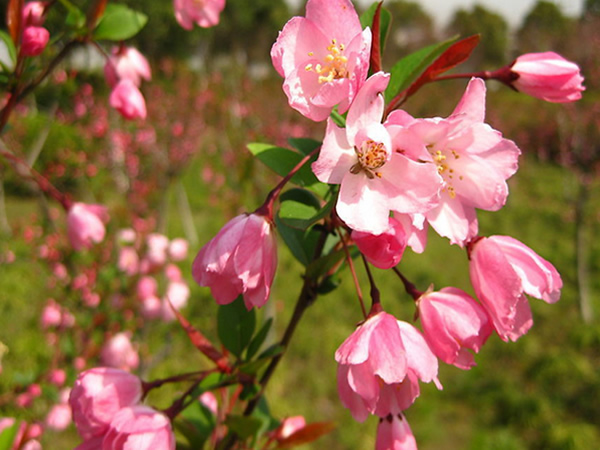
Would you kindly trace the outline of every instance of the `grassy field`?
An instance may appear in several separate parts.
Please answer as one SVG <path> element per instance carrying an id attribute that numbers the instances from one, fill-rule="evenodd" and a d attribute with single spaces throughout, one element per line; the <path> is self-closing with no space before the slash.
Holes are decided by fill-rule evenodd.
<path id="1" fill-rule="evenodd" d="M 422 386 L 421 398 L 406 413 L 421 449 L 589 449 L 600 440 L 600 351 L 600 327 L 597 320 L 583 324 L 579 309 L 575 247 L 575 204 L 579 187 L 577 177 L 567 169 L 524 155 L 518 174 L 509 181 L 511 193 L 506 207 L 498 213 L 480 213 L 480 235 L 507 234 L 515 237 L 555 264 L 565 283 L 561 300 L 554 306 L 532 299 L 535 326 L 516 343 L 505 344 L 493 335 L 476 359 L 478 366 L 467 372 L 443 365 L 439 376 L 445 390 L 439 392 L 432 386 Z M 362 318 L 348 270 L 341 271 L 341 287 L 317 300 L 306 314 L 289 349 L 266 392 L 275 417 L 303 414 L 309 421 L 334 421 L 338 427 L 332 434 L 305 448 L 354 449 L 372 448 L 376 426 L 374 417 L 359 425 L 337 401 L 334 352 Z M 179 177 L 187 193 L 199 242 L 184 267 L 189 267 L 196 251 L 232 216 L 244 210 L 253 210 L 276 178 L 268 170 L 250 158 L 244 146 L 247 141 L 266 139 L 283 141 L 284 131 L 277 129 L 278 117 L 265 107 L 255 115 L 237 117 L 231 113 L 231 104 L 221 104 L 229 86 L 225 82 L 220 91 L 216 91 L 203 118 L 206 122 L 203 136 L 204 148 L 213 148 L 212 153 L 201 153 L 187 164 Z M 2 240 L 0 250 L 15 252 L 15 263 L 0 266 L 0 340 L 11 349 L 2 361 L 3 371 L 0 377 L 0 400 L 11 391 L 33 380 L 48 363 L 52 353 L 39 327 L 39 316 L 47 296 L 45 280 L 48 275 L 46 267 L 32 257 L 32 250 L 21 234 L 37 208 L 35 199 L 9 197 L 7 209 L 15 234 Z M 407 252 L 399 268 L 423 291 L 432 283 L 438 288 L 454 286 L 471 292 L 466 253 L 430 232 L 428 247 L 423 256 Z M 141 375 L 148 380 L 205 367 L 204 357 L 194 351 L 184 334 L 174 324 L 152 324 L 143 329 L 144 354 L 162 355 L 150 365 L 143 361 Z M 276 341 L 291 315 L 302 275 L 302 266 L 280 245 L 280 261 L 271 299 L 258 318 L 276 317 L 272 341 Z M 595 311 L 600 315 L 600 241 L 592 238 L 600 232 L 600 184 L 597 180 L 592 186 L 585 216 L 590 286 Z M 392 272 L 375 271 L 385 309 L 405 320 L 413 318 L 414 304 Z M 216 307 L 207 290 L 194 285 L 189 270 L 183 272 L 192 287 L 192 296 L 185 313 L 197 328 L 214 338 Z M 172 237 L 185 235 L 176 200 L 175 184 L 166 189 L 166 234 Z M 29 420 L 40 420 L 51 403 L 49 394 L 46 401 L 35 402 L 33 409 L 20 409 L 0 401 L 0 416 L 13 416 Z M 44 448 L 71 449 L 77 440 L 73 427 L 64 433 L 46 432 L 42 441 Z M 274 93 L 273 86 L 246 87 L 238 100 L 252 108 Z M 149 399 L 157 407 L 167 407 L 177 387 L 166 386 Z M 203 170 L 208 164 L 226 180 L 222 186 L 203 179 Z M 358 269 L 366 299 L 369 287 L 363 271 Z M 319 140 L 319 128 L 302 130 Z M 103 197 L 123 208 L 117 195 Z M 286 117 L 286 127 L 302 121 Z M 224 158 L 225 151 L 235 151 L 233 160 Z M 91 180 L 88 189 L 99 189 L 98 181 Z"/>

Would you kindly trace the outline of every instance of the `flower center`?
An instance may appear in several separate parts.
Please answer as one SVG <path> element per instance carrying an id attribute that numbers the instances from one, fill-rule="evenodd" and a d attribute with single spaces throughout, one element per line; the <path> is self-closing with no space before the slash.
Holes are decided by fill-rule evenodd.
<path id="1" fill-rule="evenodd" d="M 456 192 L 453 183 L 456 179 L 460 180 L 464 179 L 462 175 L 457 175 L 455 171 L 451 166 L 452 161 L 459 159 L 460 155 L 454 150 L 435 150 L 432 145 L 426 146 L 433 159 L 433 162 L 436 164 L 438 173 L 442 176 L 445 184 L 441 192 L 446 191 L 451 198 L 456 198 Z"/>
<path id="2" fill-rule="evenodd" d="M 315 65 L 309 64 L 305 65 L 305 70 L 317 73 L 318 75 L 318 82 L 321 84 L 326 82 L 330 82 L 336 79 L 347 78 L 350 76 L 346 67 L 348 61 L 347 57 L 343 55 L 345 48 L 344 44 L 338 44 L 336 39 L 332 39 L 331 44 L 326 48 L 329 53 L 325 56 L 323 64 L 319 63 Z M 309 52 L 309 56 L 313 56 L 313 52 Z"/>
<path id="3" fill-rule="evenodd" d="M 367 176 L 370 179 L 377 177 L 381 178 L 381 173 L 376 171 L 386 163 L 387 159 L 387 152 L 383 143 L 378 143 L 372 140 L 367 140 L 361 144 L 360 148 L 354 147 L 359 161 L 350 168 L 350 173 L 357 174 L 363 171 Z"/>

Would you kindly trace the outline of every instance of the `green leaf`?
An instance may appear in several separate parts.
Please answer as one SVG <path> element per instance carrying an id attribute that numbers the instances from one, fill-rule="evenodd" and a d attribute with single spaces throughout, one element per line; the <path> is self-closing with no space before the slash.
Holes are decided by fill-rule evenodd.
<path id="1" fill-rule="evenodd" d="M 86 23 L 86 17 L 84 13 L 76 8 L 68 11 L 65 23 L 68 27 L 76 29 L 80 29 L 84 27 Z"/>
<path id="2" fill-rule="evenodd" d="M 281 205 L 278 214 L 282 222 L 289 227 L 304 230 L 308 229 L 310 226 L 328 215 L 332 208 L 335 200 L 333 198 L 325 205 L 321 207 L 321 202 L 317 197 L 307 190 L 295 188 L 285 192 L 280 197 Z"/>
<path id="3" fill-rule="evenodd" d="M 259 419 L 251 416 L 231 415 L 226 416 L 225 423 L 229 428 L 229 429 L 238 435 L 240 439 L 244 440 L 254 435 L 258 432 L 262 425 L 262 421 Z"/>
<path id="4" fill-rule="evenodd" d="M 180 419 L 173 422 L 178 431 L 185 436 L 192 448 L 203 448 L 204 444 L 209 437 L 216 424 L 214 414 L 199 401 L 197 401 L 190 404 L 180 415 Z"/>
<path id="5" fill-rule="evenodd" d="M 284 177 L 301 161 L 304 155 L 294 151 L 285 148 L 263 143 L 251 143 L 246 145 L 253 155 L 254 155 L 264 164 L 280 176 Z M 325 195 L 328 190 L 328 186 L 326 184 L 319 182 L 313 173 L 310 167 L 311 162 L 309 161 L 300 168 L 296 174 L 292 177 L 291 182 L 304 187 L 307 187 L 321 195 Z"/>
<path id="6" fill-rule="evenodd" d="M 288 141 L 292 147 L 296 149 L 301 153 L 305 155 L 309 154 L 318 147 L 322 145 L 322 143 L 316 140 L 308 138 L 289 138 Z"/>
<path id="7" fill-rule="evenodd" d="M 273 323 L 273 318 L 268 318 L 263 325 L 256 335 L 254 336 L 249 345 L 246 352 L 246 360 L 250 360 L 258 351 L 264 342 L 267 337 Z"/>
<path id="8" fill-rule="evenodd" d="M 276 215 L 274 219 L 279 234 L 294 256 L 299 262 L 305 266 L 308 265 L 312 258 L 316 244 L 319 238 L 319 234 L 311 228 L 307 230 L 300 230 L 288 226 Z"/>
<path id="9" fill-rule="evenodd" d="M 391 74 L 390 81 L 385 92 L 385 99 L 387 104 L 401 92 L 404 90 L 434 62 L 448 47 L 458 40 L 458 36 L 440 43 L 434 44 L 419 50 L 403 58 L 394 65 L 390 72 Z"/>
<path id="10" fill-rule="evenodd" d="M 282 353 L 285 349 L 286 348 L 278 344 L 273 344 L 264 351 L 259 355 L 258 359 L 263 359 L 272 358 Z"/>
<path id="11" fill-rule="evenodd" d="M 128 39 L 134 36 L 146 25 L 148 18 L 145 14 L 133 10 L 124 5 L 120 4 L 109 3 L 106 7 L 104 14 L 100 20 L 94 32 L 94 38 L 97 40 L 104 40 L 119 41 Z"/>
<path id="12" fill-rule="evenodd" d="M 15 423 L 11 426 L 3 429 L 3 430 L 0 434 L 0 450 L 11 450 L 16 436 L 18 432 L 19 428 L 19 422 L 15 420 Z"/>
<path id="13" fill-rule="evenodd" d="M 0 38 L 5 44 L 7 49 L 8 55 L 12 63 L 13 68 L 14 67 L 17 57 L 16 49 L 12 40 L 9 34 L 2 30 L 0 30 Z M 9 70 L 4 70 L 7 71 Z"/>
<path id="14" fill-rule="evenodd" d="M 345 257 L 345 252 L 343 249 L 332 251 L 332 252 L 312 262 L 307 268 L 306 272 L 306 276 L 313 279 L 316 279 L 325 274 L 337 264 Z M 351 255 L 352 257 L 352 251 L 350 251 Z"/>
<path id="15" fill-rule="evenodd" d="M 247 347 L 254 332 L 256 322 L 254 309 L 248 311 L 241 295 L 235 301 L 227 305 L 221 305 L 218 310 L 218 334 L 219 338 L 225 347 L 233 354 L 239 358 L 246 347 Z"/>

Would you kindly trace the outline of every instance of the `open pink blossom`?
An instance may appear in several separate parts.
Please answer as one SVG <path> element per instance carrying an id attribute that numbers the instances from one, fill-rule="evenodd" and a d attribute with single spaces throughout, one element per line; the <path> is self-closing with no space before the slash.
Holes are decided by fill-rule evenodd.
<path id="1" fill-rule="evenodd" d="M 377 436 L 375 446 L 375 450 L 417 450 L 417 446 L 415 438 L 409 425 L 404 415 L 400 414 L 394 415 L 391 414 L 380 419 L 377 430 Z"/>
<path id="2" fill-rule="evenodd" d="M 468 369 L 476 364 L 470 351 L 478 353 L 482 346 L 493 331 L 492 325 L 483 307 L 464 291 L 453 287 L 445 287 L 439 291 L 426 293 L 418 299 L 418 309 L 425 339 L 436 356 L 448 364 L 452 364 L 461 369 Z"/>
<path id="3" fill-rule="evenodd" d="M 351 236 L 358 248 L 368 261 L 376 267 L 383 269 L 388 269 L 397 265 L 401 260 L 406 244 L 406 235 L 402 226 L 394 217 L 389 217 L 389 228 L 384 232 L 378 235 L 357 231 L 353 231 Z"/>
<path id="4" fill-rule="evenodd" d="M 488 313 L 499 336 L 505 341 L 515 341 L 529 330 L 533 323 L 531 310 L 524 293 L 543 300 L 548 303 L 553 303 L 559 300 L 562 281 L 559 274 L 552 264 L 538 255 L 531 249 L 512 237 L 506 236 L 493 236 L 477 239 L 469 246 L 470 256 L 470 278 L 476 294 Z"/>
<path id="5" fill-rule="evenodd" d="M 40 55 L 44 50 L 49 40 L 50 36 L 49 31 L 43 27 L 37 26 L 27 26 L 23 31 L 21 41 L 21 51 L 24 56 L 32 57 Z"/>
<path id="6" fill-rule="evenodd" d="M 405 233 L 407 245 L 416 253 L 423 253 L 426 247 L 427 241 L 428 225 L 425 216 L 422 214 L 402 214 L 395 212 L 394 217 L 401 225 Z"/>
<path id="7" fill-rule="evenodd" d="M 502 138 L 502 134 L 484 123 L 485 107 L 485 82 L 478 77 L 470 80 L 464 95 L 449 118 L 413 119 L 402 111 L 396 111 L 389 116 L 387 124 L 393 140 L 407 155 L 420 160 L 429 162 L 437 171 L 443 180 L 440 203 L 425 214 L 429 223 L 441 236 L 448 237 L 453 244 L 463 245 L 477 234 L 478 225 L 475 208 L 491 211 L 496 211 L 504 205 L 508 194 L 506 180 L 516 172 L 520 151 L 512 141 Z"/>
<path id="8" fill-rule="evenodd" d="M 216 236 L 201 249 L 193 262 L 192 273 L 195 280 L 200 286 L 210 287 L 212 295 L 219 304 L 227 304 L 232 302 L 241 294 L 248 309 L 261 306 L 265 304 L 269 296 L 277 264 L 276 240 L 273 231 L 273 226 L 265 216 L 257 214 L 243 214 L 234 218 L 223 227 Z"/>
<path id="9" fill-rule="evenodd" d="M 116 413 L 122 408 L 136 404 L 142 399 L 142 384 L 139 378 L 127 372 L 118 369 L 103 367 L 99 367 L 82 372 L 78 377 L 70 394 L 69 402 L 72 409 L 74 421 L 80 436 L 86 440 L 96 436 L 101 436 L 106 432 L 111 421 Z"/>
<path id="10" fill-rule="evenodd" d="M 141 85 L 142 79 L 151 80 L 151 69 L 147 60 L 136 48 L 132 47 L 120 46 L 122 47 L 114 47 L 104 66 L 104 70 L 105 78 L 109 86 L 113 88 L 120 80 L 127 79 L 131 80 L 138 87 Z"/>
<path id="11" fill-rule="evenodd" d="M 367 77 L 368 73 L 371 43 L 371 32 L 368 28 L 363 31 L 357 14 L 350 0 L 308 0 L 306 7 L 306 17 L 294 17 L 284 26 L 271 50 L 271 56 L 273 64 L 278 73 L 285 78 L 283 88 L 291 107 L 295 109 L 308 118 L 315 121 L 326 120 L 335 105 L 341 114 L 346 111 Z"/>
<path id="12" fill-rule="evenodd" d="M 169 419 L 163 414 L 147 406 L 141 405 L 126 407 L 117 412 L 111 422 L 102 442 L 102 450 L 175 450 L 175 437 Z"/>
<path id="13" fill-rule="evenodd" d="M 567 60 L 555 52 L 544 52 L 542 53 L 530 53 L 519 56 L 510 67 L 510 71 L 518 77 L 511 84 L 518 90 L 534 97 L 547 101 L 560 103 L 578 101 L 582 96 L 584 78 L 581 75 L 578 65 Z"/>
<path id="14" fill-rule="evenodd" d="M 145 99 L 136 85 L 130 79 L 123 79 L 116 84 L 109 97 L 109 102 L 110 106 L 118 111 L 124 118 L 129 120 L 140 119 L 145 119 L 147 114 Z"/>
<path id="15" fill-rule="evenodd" d="M 175 17 L 180 26 L 188 30 L 193 28 L 194 23 L 201 27 L 206 28 L 214 26 L 219 23 L 219 16 L 225 6 L 225 0 L 174 0 L 174 5 Z"/>
<path id="16" fill-rule="evenodd" d="M 388 230 L 390 210 L 402 213 L 423 213 L 437 204 L 441 179 L 433 165 L 420 163 L 405 156 L 392 145 L 390 134 L 381 122 L 384 109 L 384 101 L 381 92 L 387 87 L 389 75 L 379 72 L 370 77 L 362 87 L 348 111 L 346 128 L 337 127 L 332 119 L 328 119 L 325 137 L 317 160 L 312 165 L 312 170 L 321 182 L 341 185 L 336 208 L 337 214 L 352 229 L 378 235 Z"/>
<path id="17" fill-rule="evenodd" d="M 107 208 L 101 205 L 95 204 L 87 204 L 76 202 L 70 208 L 67 215 L 67 229 L 69 240 L 74 250 L 78 251 L 86 248 L 90 248 L 95 243 L 99 243 L 104 239 L 105 233 L 105 224 L 109 219 Z"/>
<path id="18" fill-rule="evenodd" d="M 125 370 L 131 370 L 137 368 L 139 364 L 139 357 L 131 342 L 129 332 L 121 332 L 116 334 L 106 341 L 101 351 L 101 360 L 104 365 Z"/>

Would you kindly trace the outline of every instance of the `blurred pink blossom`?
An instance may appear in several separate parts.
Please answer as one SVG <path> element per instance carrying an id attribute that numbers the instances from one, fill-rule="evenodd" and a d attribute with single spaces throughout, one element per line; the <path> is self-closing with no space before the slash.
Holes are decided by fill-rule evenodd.
<path id="1" fill-rule="evenodd" d="M 54 404 L 46 416 L 45 421 L 45 426 L 50 429 L 57 431 L 61 431 L 67 428 L 72 422 L 71 409 L 70 405 L 67 403 Z"/>
<path id="2" fill-rule="evenodd" d="M 111 92 L 109 99 L 110 106 L 117 110 L 124 118 L 129 120 L 140 119 L 145 119 L 147 114 L 145 100 L 142 94 L 136 85 L 130 79 L 125 79 L 118 82 Z"/>
<path id="3" fill-rule="evenodd" d="M 46 2 L 36 1 L 32 1 L 25 3 L 22 12 L 23 21 L 25 26 L 40 26 L 44 24 L 45 19 L 44 15 L 46 6 Z"/>
<path id="4" fill-rule="evenodd" d="M 139 364 L 139 357 L 130 340 L 130 333 L 126 332 L 121 332 L 116 334 L 106 341 L 102 348 L 100 357 L 103 365 L 124 370 L 129 370 L 137 368 Z"/>
<path id="5" fill-rule="evenodd" d="M 187 257 L 188 247 L 189 246 L 187 240 L 182 238 L 175 238 L 170 242 L 169 247 L 169 254 L 170 258 L 174 261 L 182 261 Z"/>
<path id="6" fill-rule="evenodd" d="M 147 243 L 147 251 L 146 256 L 152 265 L 161 266 L 165 264 L 167 260 L 168 255 L 169 243 L 169 239 L 165 236 L 159 233 L 151 233 L 147 238 L 146 245 Z"/>
<path id="7" fill-rule="evenodd" d="M 21 41 L 21 52 L 24 56 L 31 57 L 40 55 L 44 50 L 50 38 L 50 35 L 47 29 L 39 26 L 27 26 L 23 31 Z"/>
<path id="8" fill-rule="evenodd" d="M 211 411 L 212 414 L 216 416 L 218 411 L 218 403 L 216 398 L 214 394 L 210 391 L 207 391 L 200 395 L 199 400 L 207 409 Z"/>
<path id="9" fill-rule="evenodd" d="M 185 29 L 192 30 L 194 23 L 201 27 L 206 28 L 214 26 L 219 23 L 219 16 L 225 6 L 225 0 L 174 0 L 174 7 L 175 17 L 178 23 Z"/>
<path id="10" fill-rule="evenodd" d="M 101 205 L 95 204 L 87 204 L 77 202 L 72 205 L 68 212 L 67 219 L 67 228 L 69 240 L 74 250 L 78 251 L 85 248 L 88 249 L 95 243 L 99 243 L 104 239 L 105 233 L 105 224 L 109 219 L 107 208 Z"/>
<path id="11" fill-rule="evenodd" d="M 137 87 L 141 86 L 142 79 L 151 80 L 151 71 L 150 66 L 147 60 L 138 50 L 133 47 L 122 46 L 113 48 L 104 67 L 105 78 L 108 84 L 111 88 L 115 87 L 119 81 L 127 79 L 131 81 Z"/>

